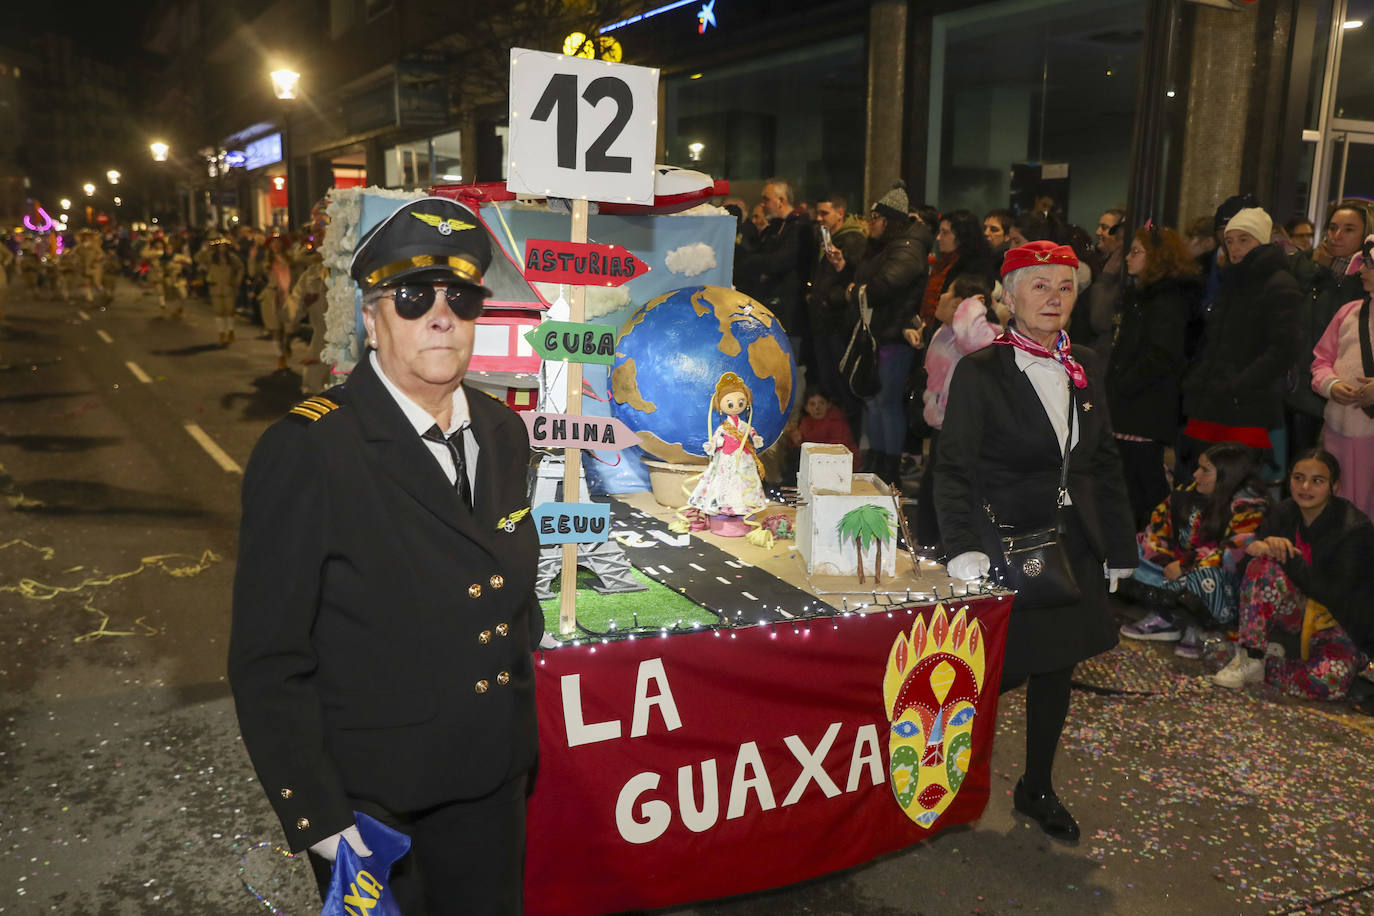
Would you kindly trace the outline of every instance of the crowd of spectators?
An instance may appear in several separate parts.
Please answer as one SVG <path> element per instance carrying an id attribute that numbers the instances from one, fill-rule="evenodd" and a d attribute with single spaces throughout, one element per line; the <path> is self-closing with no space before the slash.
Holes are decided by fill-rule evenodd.
<path id="1" fill-rule="evenodd" d="M 1105 367 L 1107 405 L 1138 542 L 1138 565 L 1122 594 L 1141 606 L 1142 619 L 1121 629 L 1127 638 L 1173 642 L 1178 655 L 1196 659 L 1209 638 L 1248 623 L 1252 643 L 1260 606 L 1295 632 L 1325 636 L 1271 652 L 1256 668 L 1251 645 L 1218 676 L 1228 687 L 1256 679 L 1256 669 L 1289 692 L 1325 697 L 1343 695 L 1368 660 L 1374 601 L 1368 586 L 1347 583 L 1336 589 L 1339 611 L 1312 600 L 1326 618 L 1288 620 L 1315 574 L 1346 583 L 1351 555 L 1374 564 L 1365 528 L 1354 520 L 1374 514 L 1374 358 L 1370 354 L 1370 291 L 1374 289 L 1374 211 L 1362 199 L 1333 202 L 1318 225 L 1299 217 L 1279 226 L 1251 194 L 1236 195 L 1177 229 L 1109 207 L 1091 232 L 1072 224 L 1049 198 L 1023 213 L 998 208 L 979 215 L 913 203 L 900 180 L 863 210 L 841 193 L 802 202 L 790 181 L 770 179 L 759 208 L 739 199 L 730 206 L 738 221 L 735 286 L 771 308 L 789 331 L 809 391 L 846 418 L 860 468 L 898 486 L 916 476 L 916 539 L 934 557 L 947 554 L 931 499 L 934 458 L 955 364 L 1007 331 L 1010 317 L 998 276 L 1007 251 L 1041 240 L 1070 247 L 1078 257 L 1076 301 L 1066 329 L 1075 355 L 1090 350 Z M 878 345 L 878 393 L 857 398 L 839 368 L 862 305 L 871 310 L 870 329 Z M 1327 487 L 1319 509 L 1304 516 L 1293 503 L 1297 478 Z M 1270 547 L 1252 548 L 1262 531 L 1281 531 Z M 806 424 L 788 434 L 794 446 L 806 440 Z"/>

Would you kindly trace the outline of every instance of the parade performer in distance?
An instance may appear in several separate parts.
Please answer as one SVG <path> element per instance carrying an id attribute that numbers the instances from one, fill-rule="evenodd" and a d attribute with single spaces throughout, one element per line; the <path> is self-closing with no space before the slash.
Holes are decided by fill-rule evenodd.
<path id="1" fill-rule="evenodd" d="M 753 428 L 749 416 L 741 417 L 748 410 L 752 416 L 752 393 L 741 377 L 732 372 L 727 372 L 718 379 L 708 412 L 708 430 L 717 411 L 723 415 L 722 422 L 712 430 L 710 439 L 702 445 L 710 461 L 688 500 L 688 505 L 719 521 L 711 527 L 715 533 L 739 536 L 745 533 L 744 525 L 728 523 L 726 517 L 747 516 L 766 506 L 767 500 L 762 489 L 762 467 L 756 453 L 763 444 L 762 438 Z"/>
<path id="2" fill-rule="evenodd" d="M 229 239 L 221 237 L 210 240 L 196 256 L 197 263 L 204 272 L 212 309 L 214 313 L 221 346 L 227 346 L 235 340 L 235 298 L 244 273 L 244 265 Z"/>
<path id="3" fill-rule="evenodd" d="M 506 405 L 462 384 L 473 352 L 476 323 L 489 293 L 481 279 L 492 258 L 492 242 L 475 214 L 448 199 L 424 198 L 403 205 L 359 240 L 349 272 L 361 287 L 369 348 L 344 384 L 301 402 L 263 434 L 246 469 L 228 668 L 244 744 L 294 851 L 307 849 L 323 898 L 342 842 L 370 863 L 355 811 L 408 835 L 412 847 L 384 881 L 406 916 L 521 913 L 526 799 L 538 748 L 532 650 L 544 633 L 535 590 L 539 545 L 526 490 L 530 451 L 525 426 Z"/>

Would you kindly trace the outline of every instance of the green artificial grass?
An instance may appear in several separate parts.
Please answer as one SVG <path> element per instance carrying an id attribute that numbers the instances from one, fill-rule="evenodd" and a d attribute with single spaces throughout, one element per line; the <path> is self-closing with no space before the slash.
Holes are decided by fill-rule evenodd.
<path id="1" fill-rule="evenodd" d="M 691 629 L 694 622 L 706 626 L 720 624 L 716 615 L 682 595 L 647 576 L 637 569 L 631 571 L 636 580 L 648 586 L 647 591 L 601 595 L 590 587 L 595 575 L 587 569 L 578 569 L 577 616 L 579 631 L 566 639 L 586 639 L 589 631 L 595 634 L 623 634 L 634 630 L 637 621 L 639 629 L 656 631 L 665 626 L 671 629 L 680 622 L 680 628 Z M 559 596 L 561 577 L 555 577 L 552 584 L 554 596 L 541 602 L 544 611 L 546 632 L 559 639 Z"/>

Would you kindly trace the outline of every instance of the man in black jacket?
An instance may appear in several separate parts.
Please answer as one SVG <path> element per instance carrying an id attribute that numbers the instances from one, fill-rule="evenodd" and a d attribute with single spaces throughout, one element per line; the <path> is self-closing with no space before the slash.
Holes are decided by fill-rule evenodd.
<path id="1" fill-rule="evenodd" d="M 745 253 L 736 267 L 737 284 L 744 291 L 770 308 L 787 331 L 796 349 L 804 336 L 805 314 L 801 308 L 803 281 L 809 266 L 809 244 L 812 237 L 811 221 L 805 213 L 795 206 L 793 186 L 785 179 L 773 178 L 764 185 L 762 205 L 769 224 L 761 230 L 756 250 Z"/>
<path id="2" fill-rule="evenodd" d="M 862 403 L 849 389 L 839 371 L 839 364 L 852 332 L 854 319 L 846 299 L 846 289 L 867 245 L 867 235 L 863 224 L 847 211 L 847 199 L 843 194 L 833 193 L 817 204 L 817 238 L 814 248 L 814 259 L 806 294 L 807 311 L 815 369 L 821 389 L 844 410 L 855 439 L 859 438 Z M 840 270 L 826 254 L 838 250 L 844 267 Z"/>
<path id="3" fill-rule="evenodd" d="M 361 811 L 410 836 L 412 848 L 391 873 L 390 889 L 406 915 L 520 913 L 526 789 L 537 751 L 532 650 L 543 630 L 534 591 L 538 546 L 527 498 L 528 442 L 524 426 L 504 404 L 462 384 L 486 290 L 480 283 L 491 258 L 490 241 L 476 216 L 453 201 L 429 197 L 406 204 L 362 238 L 351 271 L 362 287 L 369 348 L 345 384 L 299 404 L 262 436 L 247 467 L 228 669 L 244 742 L 294 851 L 309 849 L 323 896 L 340 842 L 370 856 L 353 814 Z"/>

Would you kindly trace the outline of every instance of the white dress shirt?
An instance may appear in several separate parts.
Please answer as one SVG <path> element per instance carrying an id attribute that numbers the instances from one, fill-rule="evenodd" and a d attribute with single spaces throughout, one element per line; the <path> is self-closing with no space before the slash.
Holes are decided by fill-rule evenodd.
<path id="1" fill-rule="evenodd" d="M 1014 347 L 1013 351 L 1017 367 L 1031 383 L 1053 427 L 1061 451 L 1066 437 L 1069 412 L 1069 377 L 1063 366 L 1052 357 L 1039 357 Z M 1079 425 L 1075 411 L 1073 422 L 1073 435 L 1070 448 L 1074 447 L 1079 439 Z M 1066 504 L 1072 504 L 1072 499 L 1066 499 Z"/>
<path id="2" fill-rule="evenodd" d="M 442 431 L 445 436 L 452 436 L 458 429 L 463 431 L 464 456 L 470 492 L 475 492 L 475 472 L 479 451 L 479 447 L 471 429 L 471 418 L 465 391 L 460 385 L 453 393 L 450 426 Z M 406 395 L 387 377 L 381 367 L 375 351 L 368 351 L 371 365 L 418 435 L 422 435 L 437 424 L 435 418 Z M 428 440 L 422 440 L 440 466 L 451 485 L 456 481 L 456 471 L 452 454 L 445 444 Z"/>

